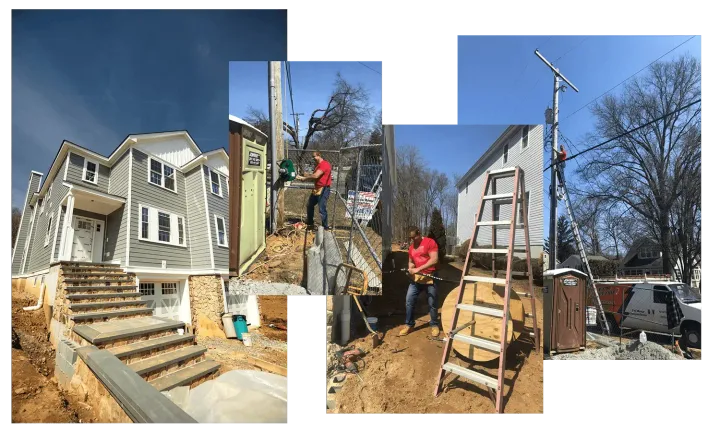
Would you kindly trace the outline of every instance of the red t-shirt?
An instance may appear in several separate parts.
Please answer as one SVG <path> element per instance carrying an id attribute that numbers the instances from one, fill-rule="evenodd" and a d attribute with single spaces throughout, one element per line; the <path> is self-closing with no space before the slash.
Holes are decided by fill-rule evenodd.
<path id="1" fill-rule="evenodd" d="M 416 267 L 420 267 L 429 261 L 430 257 L 430 252 L 438 252 L 438 244 L 432 239 L 427 237 L 423 237 L 420 244 L 416 249 L 414 246 L 414 242 L 410 244 L 409 251 L 409 256 Z M 436 270 L 434 265 L 421 271 L 420 273 L 427 274 L 431 274 Z"/>
<path id="2" fill-rule="evenodd" d="M 323 174 L 315 181 L 315 187 L 318 188 L 327 186 L 331 186 L 331 165 L 325 160 L 323 160 L 317 165 L 316 170 L 322 170 Z"/>
<path id="3" fill-rule="evenodd" d="M 559 159 L 561 162 L 566 160 L 567 154 L 565 150 L 562 150 L 559 154 Z"/>

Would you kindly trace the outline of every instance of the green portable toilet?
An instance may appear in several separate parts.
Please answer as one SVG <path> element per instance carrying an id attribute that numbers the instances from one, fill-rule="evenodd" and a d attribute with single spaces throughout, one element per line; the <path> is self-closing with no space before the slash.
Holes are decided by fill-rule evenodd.
<path id="1" fill-rule="evenodd" d="M 241 275 L 265 248 L 265 218 L 267 197 L 266 180 L 267 164 L 266 160 L 267 146 L 267 136 L 259 130 L 240 118 L 229 115 L 230 197 L 230 247 L 229 268 L 231 277 Z"/>

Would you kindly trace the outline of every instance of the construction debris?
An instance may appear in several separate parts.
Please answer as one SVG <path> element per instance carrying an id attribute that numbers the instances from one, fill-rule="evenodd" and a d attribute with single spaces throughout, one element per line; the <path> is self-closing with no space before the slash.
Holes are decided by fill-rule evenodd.
<path id="1" fill-rule="evenodd" d="M 557 355 L 553 356 L 552 359 L 559 360 L 681 360 L 684 358 L 675 354 L 656 343 L 652 342 L 648 342 L 644 344 L 637 340 L 624 345 L 620 345 L 597 349 L 588 349 L 583 352 Z"/>
<path id="2" fill-rule="evenodd" d="M 261 281 L 246 279 L 238 279 L 231 279 L 230 285 L 231 285 L 230 289 L 240 295 L 307 295 L 308 291 L 304 288 L 298 285 L 287 283 L 265 281 Z"/>

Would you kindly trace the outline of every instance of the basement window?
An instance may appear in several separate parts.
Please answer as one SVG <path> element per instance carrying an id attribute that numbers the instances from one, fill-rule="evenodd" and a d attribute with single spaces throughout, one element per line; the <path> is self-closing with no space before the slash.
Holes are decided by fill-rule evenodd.
<path id="1" fill-rule="evenodd" d="M 177 284 L 178 283 L 173 282 L 171 283 L 162 283 L 162 294 L 165 295 L 174 295 L 178 293 Z"/>
<path id="2" fill-rule="evenodd" d="M 82 180 L 89 183 L 98 184 L 98 165 L 96 162 L 86 159 L 84 164 Z"/>
<path id="3" fill-rule="evenodd" d="M 228 247 L 226 234 L 225 221 L 223 217 L 215 215 L 216 229 L 217 242 L 218 246 L 224 247 Z"/>
<path id="4" fill-rule="evenodd" d="M 155 285 L 154 283 L 140 283 L 139 291 L 142 297 L 143 296 L 149 296 L 154 295 L 154 291 Z"/>
<path id="5" fill-rule="evenodd" d="M 222 197 L 222 191 L 220 183 L 220 178 L 219 174 L 213 171 L 210 171 L 211 187 L 211 192 L 216 195 Z"/>
<path id="6" fill-rule="evenodd" d="M 148 182 L 157 186 L 176 192 L 175 170 L 173 167 L 153 158 L 148 158 Z"/>

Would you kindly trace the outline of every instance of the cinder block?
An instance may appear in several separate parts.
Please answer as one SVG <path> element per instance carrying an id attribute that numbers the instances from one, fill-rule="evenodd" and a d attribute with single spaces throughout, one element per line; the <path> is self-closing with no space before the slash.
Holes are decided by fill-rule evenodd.
<path id="1" fill-rule="evenodd" d="M 330 311 L 326 311 L 326 325 L 331 326 L 333 323 L 333 313 Z"/>

